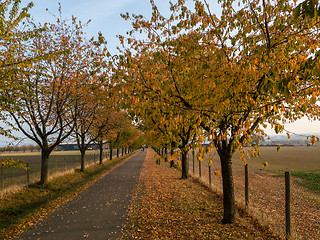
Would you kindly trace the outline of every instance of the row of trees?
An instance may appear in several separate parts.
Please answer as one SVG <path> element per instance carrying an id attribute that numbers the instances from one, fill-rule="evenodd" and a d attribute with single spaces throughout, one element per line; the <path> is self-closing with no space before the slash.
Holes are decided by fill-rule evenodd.
<path id="1" fill-rule="evenodd" d="M 148 136 L 152 136 L 153 144 L 170 148 L 176 146 L 180 147 L 182 158 L 182 178 L 188 178 L 187 169 L 186 154 L 189 149 L 197 147 L 206 139 L 210 142 L 211 148 L 216 150 L 220 158 L 223 182 L 224 223 L 231 223 L 235 221 L 235 206 L 232 170 L 232 156 L 238 150 L 244 155 L 243 145 L 251 145 L 251 138 L 255 135 L 265 135 L 263 129 L 268 122 L 277 133 L 282 132 L 284 121 L 293 121 L 304 116 L 314 119 L 319 118 L 319 108 L 318 104 L 320 89 L 319 81 L 320 63 L 320 24 L 318 16 L 320 9 L 318 1 L 308 0 L 297 6 L 296 1 L 278 0 L 221 0 L 212 7 L 207 0 L 194 0 L 192 7 L 183 0 L 178 0 L 176 4 L 171 4 L 169 16 L 164 17 L 152 0 L 152 17 L 148 19 L 140 15 L 123 14 L 123 18 L 132 22 L 133 29 L 127 37 L 119 37 L 123 47 L 118 59 L 117 73 L 123 87 L 123 96 L 129 109 L 133 109 L 133 113 Z M 253 147 L 252 156 L 258 153 L 257 145 Z M 199 161 L 206 150 L 200 148 Z M 218 14 L 213 13 L 211 9 L 222 9 Z"/>
<path id="2" fill-rule="evenodd" d="M 19 9 L 20 0 L 1 1 L 0 16 L 0 64 L 1 88 L 0 95 L 1 119 L 14 129 L 20 130 L 24 135 L 35 142 L 41 149 L 41 185 L 46 184 L 48 179 L 48 164 L 50 155 L 57 145 L 72 138 L 76 139 L 81 153 L 81 171 L 85 166 L 84 157 L 89 145 L 95 142 L 102 146 L 107 142 L 111 145 L 127 147 L 132 146 L 142 133 L 132 126 L 125 113 L 117 103 L 118 95 L 114 90 L 111 75 L 112 58 L 107 50 L 105 40 L 100 33 L 98 39 L 92 38 L 88 40 L 84 37 L 84 29 L 86 25 L 74 17 L 69 21 L 61 19 L 61 5 L 59 9 L 60 16 L 55 23 L 47 23 L 35 24 L 28 14 L 28 10 L 32 7 L 32 3 L 25 8 Z M 10 135 L 10 131 L 4 128 L 0 130 L 2 134 Z"/>
<path id="3" fill-rule="evenodd" d="M 40 147 L 38 145 L 34 145 L 30 144 L 28 145 L 16 146 L 12 146 L 8 145 L 10 146 L 0 148 L 0 152 L 13 152 L 24 151 L 22 152 L 31 151 L 29 152 L 37 151 L 39 152 L 40 151 Z"/>

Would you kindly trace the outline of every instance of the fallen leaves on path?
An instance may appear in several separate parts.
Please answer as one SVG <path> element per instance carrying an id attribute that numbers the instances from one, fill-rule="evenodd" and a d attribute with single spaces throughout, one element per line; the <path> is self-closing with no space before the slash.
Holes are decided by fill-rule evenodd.
<path id="1" fill-rule="evenodd" d="M 127 222 L 122 239 L 279 239 L 275 235 L 247 216 L 243 217 L 238 216 L 238 223 L 228 225 L 222 224 L 223 213 L 222 198 L 218 195 L 211 192 L 205 187 L 191 179 L 185 180 L 180 179 L 180 172 L 170 168 L 167 164 L 156 165 L 156 154 L 149 149 L 146 159 L 139 181 L 136 194 L 129 212 Z"/>

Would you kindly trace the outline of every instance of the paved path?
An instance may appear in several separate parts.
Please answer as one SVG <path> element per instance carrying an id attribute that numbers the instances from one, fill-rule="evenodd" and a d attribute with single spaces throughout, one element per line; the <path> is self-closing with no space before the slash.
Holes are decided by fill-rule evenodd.
<path id="1" fill-rule="evenodd" d="M 116 239 L 122 236 L 121 228 L 125 221 L 125 215 L 136 186 L 147 151 L 144 151 L 137 154 L 114 170 L 107 174 L 73 199 L 60 207 L 43 219 L 33 228 L 17 237 L 16 239 L 52 239 L 67 240 L 90 239 L 100 240 L 101 239 Z"/>

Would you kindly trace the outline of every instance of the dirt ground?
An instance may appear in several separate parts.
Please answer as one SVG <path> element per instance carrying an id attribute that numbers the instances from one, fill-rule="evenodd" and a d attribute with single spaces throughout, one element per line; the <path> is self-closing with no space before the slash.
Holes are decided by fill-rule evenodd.
<path id="1" fill-rule="evenodd" d="M 320 147 L 312 147 L 303 146 L 299 147 L 284 147 L 278 153 L 275 147 L 261 147 L 260 151 L 261 153 L 259 158 L 246 159 L 249 167 L 249 212 L 256 218 L 264 224 L 270 226 L 273 231 L 284 237 L 285 235 L 285 185 L 284 174 L 276 170 L 284 170 L 288 171 L 295 170 L 320 170 Z M 319 239 L 320 233 L 320 194 L 316 194 L 305 188 L 297 184 L 298 179 L 291 176 L 291 211 L 292 239 Z M 235 195 L 238 205 L 244 206 L 245 191 L 244 182 L 244 162 L 240 160 L 239 155 L 235 155 L 233 159 L 233 170 L 235 190 Z M 215 175 L 215 171 L 220 170 L 220 163 L 217 154 L 211 152 L 211 155 L 216 155 L 211 167 L 212 184 L 211 187 L 217 192 L 222 193 L 222 186 L 221 175 Z M 206 156 L 201 165 L 202 171 L 201 181 L 209 184 L 208 156 Z M 193 173 L 192 153 L 189 153 L 189 173 Z M 195 177 L 199 177 L 199 164 L 195 159 Z M 263 167 L 263 161 L 268 161 L 268 167 Z"/>

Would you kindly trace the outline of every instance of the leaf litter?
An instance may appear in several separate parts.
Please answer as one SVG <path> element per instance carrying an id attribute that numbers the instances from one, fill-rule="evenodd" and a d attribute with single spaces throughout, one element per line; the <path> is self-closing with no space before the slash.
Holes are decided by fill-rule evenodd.
<path id="1" fill-rule="evenodd" d="M 168 164 L 155 165 L 157 156 L 154 151 L 149 150 L 144 164 L 134 198 L 127 216 L 127 222 L 124 228 L 122 239 L 279 239 L 281 238 L 248 215 L 245 211 L 239 209 L 237 216 L 237 222 L 233 224 L 222 224 L 223 212 L 222 196 L 212 192 L 206 187 L 193 179 L 183 180 L 180 179 L 181 172 L 171 168 L 170 169 Z"/>

